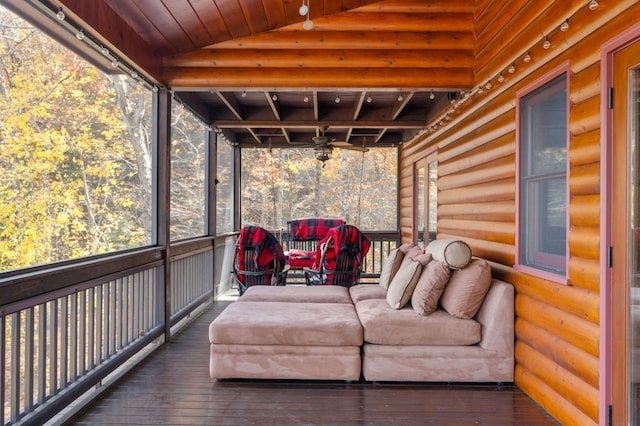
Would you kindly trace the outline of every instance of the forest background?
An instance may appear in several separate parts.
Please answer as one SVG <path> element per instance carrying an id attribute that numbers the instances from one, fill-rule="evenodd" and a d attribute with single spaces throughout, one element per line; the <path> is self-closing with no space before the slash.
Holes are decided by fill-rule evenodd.
<path id="1" fill-rule="evenodd" d="M 0 7 L 0 271 L 8 270 L 155 244 L 154 217 L 154 152 L 152 123 L 154 91 L 133 72 L 129 75 L 116 67 L 109 69 L 96 67 L 11 12 Z M 366 153 L 336 150 L 325 166 L 315 159 L 313 149 L 241 149 L 241 225 L 254 224 L 275 231 L 285 230 L 288 219 L 307 216 L 340 217 L 364 230 L 397 230 L 397 148 L 375 148 Z M 176 96 L 171 113 L 171 240 L 176 240 L 233 231 L 233 145 L 220 140 L 217 149 L 217 230 L 208 230 L 206 226 L 206 154 L 207 126 L 180 103 Z"/>

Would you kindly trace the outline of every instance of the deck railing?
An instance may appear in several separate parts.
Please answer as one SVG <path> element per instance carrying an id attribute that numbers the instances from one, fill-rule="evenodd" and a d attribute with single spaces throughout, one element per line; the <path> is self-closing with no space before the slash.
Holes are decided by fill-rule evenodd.
<path id="1" fill-rule="evenodd" d="M 49 266 L 0 278 L 0 287 L 3 292 L 0 309 L 0 369 L 2 424 L 43 424 L 56 416 L 64 418 L 64 410 L 76 404 L 78 399 L 88 399 L 101 390 L 103 386 L 165 340 L 165 294 L 169 295 L 170 326 L 177 324 L 200 306 L 214 298 L 214 277 L 221 274 L 215 268 L 214 256 L 224 257 L 224 245 L 218 247 L 212 238 L 175 244 L 170 263 L 170 291 L 165 293 L 163 251 L 159 248 L 141 249 L 118 255 Z M 22 289 L 11 294 L 11 289 Z"/>
<path id="2" fill-rule="evenodd" d="M 37 424 L 64 419 L 77 407 L 95 397 L 112 381 L 165 341 L 167 329 L 181 324 L 196 310 L 230 287 L 231 269 L 235 239 L 233 234 L 215 239 L 205 238 L 181 242 L 171 246 L 170 276 L 169 290 L 165 292 L 165 252 L 160 248 L 147 248 L 109 256 L 72 261 L 4 274 L 0 278 L 0 369 L 2 425 Z M 393 232 L 367 233 L 373 243 L 364 263 L 363 283 L 376 280 L 386 255 L 399 244 L 399 234 Z"/>

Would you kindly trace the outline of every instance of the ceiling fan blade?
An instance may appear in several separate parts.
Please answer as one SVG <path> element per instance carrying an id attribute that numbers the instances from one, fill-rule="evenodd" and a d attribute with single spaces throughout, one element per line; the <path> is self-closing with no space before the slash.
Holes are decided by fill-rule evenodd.
<path id="1" fill-rule="evenodd" d="M 335 141 L 334 142 L 330 142 L 329 145 L 338 148 L 357 151 L 362 152 L 368 152 L 369 148 L 353 145 L 347 142 Z"/>

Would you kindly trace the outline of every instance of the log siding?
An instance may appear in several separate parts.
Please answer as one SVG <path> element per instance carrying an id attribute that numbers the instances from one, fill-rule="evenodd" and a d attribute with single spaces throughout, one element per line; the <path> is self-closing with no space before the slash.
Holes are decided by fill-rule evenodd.
<path id="1" fill-rule="evenodd" d="M 566 425 L 594 425 L 601 422 L 599 385 L 600 335 L 600 213 L 601 202 L 600 147 L 601 105 L 600 46 L 635 23 L 631 17 L 640 16 L 640 4 L 635 1 L 601 1 L 598 9 L 592 12 L 581 2 L 542 1 L 538 2 L 515 1 L 502 8 L 497 0 L 477 1 L 475 84 L 478 88 L 503 71 L 504 83 L 492 82 L 492 88 L 474 95 L 451 114 L 451 120 L 402 147 L 401 156 L 402 171 L 400 185 L 401 232 L 405 242 L 411 233 L 412 187 L 411 165 L 428 149 L 438 148 L 438 238 L 460 238 L 470 244 L 475 255 L 488 259 L 492 264 L 496 276 L 516 286 L 516 360 L 515 383 L 556 419 Z M 516 229 L 516 93 L 568 61 L 570 69 L 569 84 L 568 214 L 569 218 L 567 286 L 514 270 Z M 542 49 L 541 34 L 553 34 L 551 50 Z M 568 32 L 554 31 L 568 16 L 572 16 Z M 525 64 L 518 54 L 531 51 L 533 61 Z M 515 61 L 516 73 L 507 73 L 506 68 Z"/>

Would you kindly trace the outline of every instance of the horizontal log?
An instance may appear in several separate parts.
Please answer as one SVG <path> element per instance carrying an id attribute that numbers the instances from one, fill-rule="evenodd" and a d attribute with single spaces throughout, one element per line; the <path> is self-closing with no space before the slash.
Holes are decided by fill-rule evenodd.
<path id="1" fill-rule="evenodd" d="M 541 5 L 537 9 L 535 13 L 526 10 L 527 0 L 513 0 L 507 3 L 492 2 L 482 14 L 476 17 L 476 43 L 477 53 L 491 47 L 488 44 L 495 43 L 496 38 L 505 42 L 515 35 L 509 31 L 512 21 L 517 17 L 533 19 L 536 14 L 543 10 L 546 5 Z"/>
<path id="2" fill-rule="evenodd" d="M 579 134 L 599 129 L 600 125 L 600 96 L 598 92 L 598 95 L 587 99 L 579 103 L 573 105 L 569 117 L 569 129 L 572 135 Z"/>
<path id="3" fill-rule="evenodd" d="M 558 284 L 527 274 L 517 273 L 511 278 L 515 283 L 518 294 L 526 295 L 542 303 L 545 303 L 561 311 L 590 322 L 594 324 L 599 324 L 600 316 L 599 291 Z"/>
<path id="4" fill-rule="evenodd" d="M 514 201 L 495 201 L 497 202 L 479 203 L 446 204 L 438 206 L 437 214 L 439 219 L 448 218 L 468 219 L 481 220 L 492 220 L 500 222 L 515 222 L 515 205 Z"/>
<path id="5" fill-rule="evenodd" d="M 600 193 L 600 163 L 591 163 L 586 165 L 570 167 L 569 182 L 570 193 L 573 195 L 587 195 Z"/>
<path id="6" fill-rule="evenodd" d="M 484 144 L 471 149 L 465 154 L 458 156 L 453 160 L 445 161 L 438 155 L 438 175 L 443 176 L 458 172 L 481 165 L 485 165 L 495 160 L 508 156 L 512 156 L 515 152 L 515 136 L 513 131 Z"/>
<path id="7" fill-rule="evenodd" d="M 600 288 L 600 258 L 584 258 L 573 255 L 569 258 L 568 274 L 569 282 L 575 287 L 579 287 L 593 292 L 598 293 Z"/>
<path id="8" fill-rule="evenodd" d="M 453 127 L 444 134 L 439 136 L 437 142 L 440 149 L 452 147 L 453 151 L 446 150 L 445 161 L 456 155 L 462 154 L 469 149 L 468 144 L 471 143 L 476 146 L 503 136 L 510 132 L 514 132 L 516 124 L 515 115 L 515 97 L 513 92 L 501 94 L 497 103 L 493 103 L 485 108 L 479 108 L 473 112 L 461 113 L 460 122 L 454 121 Z M 461 111 L 458 107 L 457 111 Z"/>
<path id="9" fill-rule="evenodd" d="M 600 224 L 600 198 L 599 194 L 591 194 L 587 195 L 579 195 L 573 196 L 569 205 L 569 212 L 570 224 L 581 227 L 598 227 Z"/>
<path id="10" fill-rule="evenodd" d="M 569 160 L 572 167 L 593 163 L 599 162 L 601 154 L 600 139 L 600 129 L 598 128 L 589 132 L 573 135 L 571 141 L 569 151 Z"/>
<path id="11" fill-rule="evenodd" d="M 439 190 L 445 190 L 492 182 L 498 180 L 515 177 L 515 154 L 511 154 L 510 156 L 497 159 L 483 165 L 474 167 L 473 169 L 451 175 L 442 176 L 438 178 L 438 186 Z"/>
<path id="12" fill-rule="evenodd" d="M 599 226 L 593 227 L 572 226 L 568 242 L 571 255 L 586 258 L 598 259 L 600 254 L 600 230 Z"/>
<path id="13" fill-rule="evenodd" d="M 594 356 L 598 357 L 599 353 L 599 325 L 583 319 L 555 307 L 549 304 L 552 300 L 548 302 L 539 301 L 532 297 L 519 292 L 516 298 L 516 316 L 521 317 L 528 321 L 584 351 Z M 553 300 L 553 294 L 549 294 L 548 298 Z"/>
<path id="14" fill-rule="evenodd" d="M 341 31 L 347 28 L 351 31 L 399 31 L 419 32 L 427 29 L 431 31 L 448 31 L 453 29 L 457 31 L 473 31 L 473 13 L 413 13 L 387 12 L 383 13 L 355 11 L 336 13 L 328 17 L 313 17 L 314 31 L 322 32 L 329 31 Z M 282 32 L 299 30 L 300 26 L 291 25 L 278 30 Z"/>
<path id="15" fill-rule="evenodd" d="M 565 397 L 557 392 L 548 384 L 527 369 L 517 364 L 515 371 L 515 382 L 518 387 L 544 409 L 548 413 L 561 424 L 567 426 L 598 426 L 598 422 L 588 416 L 576 407 L 566 401 Z"/>
<path id="16" fill-rule="evenodd" d="M 440 13 L 458 13 L 462 12 L 469 13 L 473 13 L 473 3 L 466 0 L 449 0 L 446 2 L 424 2 L 424 0 L 386 0 L 382 2 L 375 2 L 371 4 L 359 7 L 357 11 L 368 12 L 388 13 L 392 12 L 415 13 L 419 12 Z"/>
<path id="17" fill-rule="evenodd" d="M 517 341 L 515 348 L 515 353 L 519 363 L 525 368 L 533 373 L 543 381 L 548 384 L 569 402 L 594 421 L 598 420 L 599 404 L 599 393 L 597 388 L 582 380 L 558 365 L 550 359 L 544 356 L 529 346 Z"/>
<path id="18" fill-rule="evenodd" d="M 339 68 L 393 67 L 402 68 L 470 68 L 473 63 L 473 50 L 422 50 L 414 49 L 408 50 L 392 49 L 381 50 L 369 49 L 338 49 L 334 50 L 320 49 L 283 49 L 279 50 L 249 49 L 201 49 L 163 58 L 163 66 L 171 68 L 224 67 L 250 68 L 254 67 L 269 68 Z"/>
<path id="19" fill-rule="evenodd" d="M 217 49 L 290 49 L 293 43 L 295 47 L 302 50 L 319 49 L 343 49 L 346 45 L 353 49 L 383 49 L 450 50 L 454 49 L 467 50 L 474 48 L 472 32 L 463 31 L 449 31 L 445 32 L 421 29 L 415 32 L 405 31 L 373 31 L 369 28 L 361 31 L 351 31 L 342 29 L 330 32 L 308 31 L 274 31 L 257 34 L 248 37 L 221 42 L 209 47 Z"/>
<path id="20" fill-rule="evenodd" d="M 438 192 L 438 204 L 456 204 L 463 203 L 486 202 L 514 200 L 515 196 L 515 178 L 506 178 L 498 181 L 448 190 Z"/>
<path id="21" fill-rule="evenodd" d="M 515 244 L 515 227 L 513 222 L 501 222 L 491 221 L 469 220 L 447 219 L 438 219 L 437 228 L 439 232 L 450 234 L 456 234 L 464 237 L 477 239 L 478 240 L 496 242 L 506 244 Z"/>
<path id="22" fill-rule="evenodd" d="M 572 104 L 578 104 L 594 97 L 599 96 L 601 87 L 600 86 L 600 63 L 596 63 L 579 72 L 573 75 L 572 74 L 570 86 L 570 100 Z"/>
<path id="23" fill-rule="evenodd" d="M 597 388 L 599 385 L 599 359 L 558 338 L 552 334 L 544 330 L 525 320 L 518 318 L 515 323 L 515 335 L 517 340 L 529 346 L 550 359 L 555 363 L 586 382 L 591 386 Z"/>
<path id="24" fill-rule="evenodd" d="M 451 90 L 470 87 L 474 78 L 470 69 L 412 68 L 348 68 L 299 69 L 219 68 L 165 68 L 163 76 L 166 83 L 175 90 L 186 89 L 209 90 L 213 87 L 218 88 L 261 88 L 266 89 L 275 87 L 284 88 L 335 88 L 339 87 L 364 88 L 381 88 L 394 87 L 402 89 L 407 88 L 429 88 Z"/>

